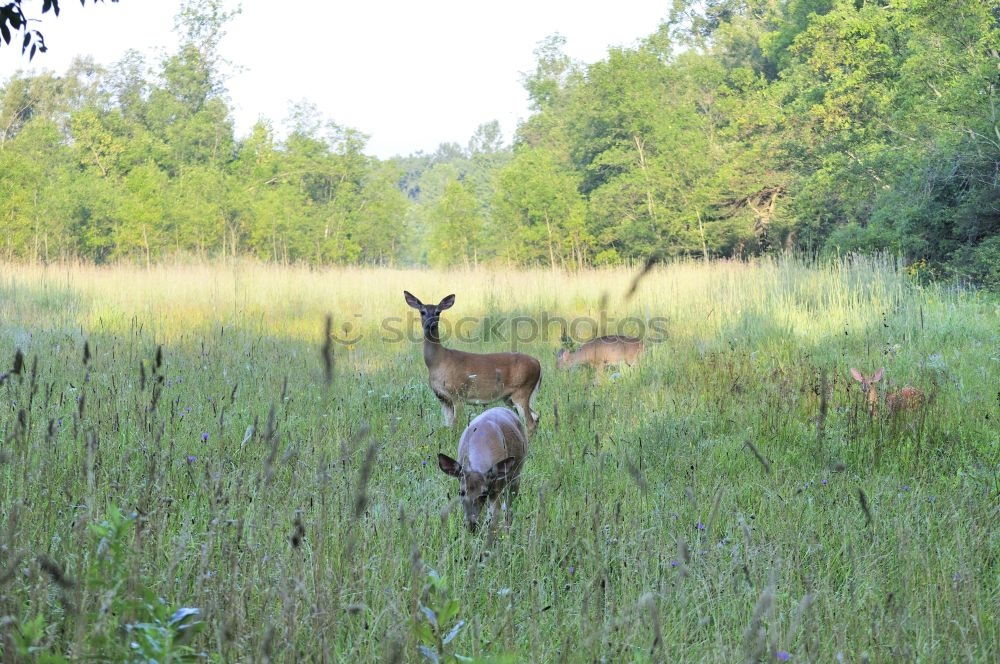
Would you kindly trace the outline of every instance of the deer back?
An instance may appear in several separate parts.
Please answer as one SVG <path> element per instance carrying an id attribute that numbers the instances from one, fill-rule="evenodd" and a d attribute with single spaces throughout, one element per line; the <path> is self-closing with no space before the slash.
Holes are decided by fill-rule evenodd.
<path id="1" fill-rule="evenodd" d="M 898 391 L 891 393 L 886 396 L 886 407 L 891 412 L 916 409 L 924 403 L 924 393 L 920 390 L 911 386 L 907 386 Z"/>
<path id="2" fill-rule="evenodd" d="M 518 417 L 511 409 L 499 407 L 487 410 L 472 420 L 463 432 L 459 442 L 459 461 L 464 469 L 485 474 L 497 463 L 512 456 L 519 460 L 518 466 L 509 479 L 514 479 L 519 472 L 520 462 L 527 454 L 527 439 Z"/>
<path id="3" fill-rule="evenodd" d="M 588 364 L 592 366 L 599 366 L 607 364 L 616 364 L 622 362 L 631 365 L 643 350 L 644 346 L 642 341 L 633 337 L 621 336 L 605 336 L 586 342 L 576 351 L 563 353 L 560 357 L 560 365 L 566 367 L 582 364 Z"/>

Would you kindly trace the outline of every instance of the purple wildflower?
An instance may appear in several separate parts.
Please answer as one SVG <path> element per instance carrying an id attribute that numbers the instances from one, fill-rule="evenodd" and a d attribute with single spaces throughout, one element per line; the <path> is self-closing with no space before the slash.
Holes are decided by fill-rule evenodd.
<path id="1" fill-rule="evenodd" d="M 575 571 L 575 566 L 571 565 L 568 568 L 568 573 L 571 575 L 573 575 Z"/>
<path id="2" fill-rule="evenodd" d="M 776 658 L 780 661 L 787 661 L 791 658 L 791 654 L 788 652 L 783 650 L 779 650 L 776 654 Z"/>
<path id="3" fill-rule="evenodd" d="M 825 486 L 828 484 L 828 480 L 824 478 L 821 482 L 821 484 Z"/>
<path id="4" fill-rule="evenodd" d="M 206 432 L 202 432 L 201 437 L 202 442 L 207 442 L 209 438 L 209 434 L 206 430 Z"/>
<path id="5" fill-rule="evenodd" d="M 907 485 L 903 485 L 902 488 L 903 491 L 909 491 L 910 487 Z"/>
<path id="6" fill-rule="evenodd" d="M 193 455 L 187 455 L 186 460 L 188 464 L 192 464 L 197 461 L 197 457 Z"/>
<path id="7" fill-rule="evenodd" d="M 696 527 L 699 530 L 705 530 L 706 527 L 705 526 L 701 521 L 697 522 Z"/>
<path id="8" fill-rule="evenodd" d="M 675 560 L 672 560 L 670 563 L 671 567 L 677 567 L 679 564 L 679 562 Z"/>

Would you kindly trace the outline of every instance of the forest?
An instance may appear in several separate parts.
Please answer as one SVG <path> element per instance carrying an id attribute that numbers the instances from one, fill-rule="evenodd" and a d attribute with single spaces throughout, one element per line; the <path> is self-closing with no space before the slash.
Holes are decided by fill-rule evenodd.
<path id="1" fill-rule="evenodd" d="M 589 65 L 569 59 L 557 34 L 538 44 L 535 69 L 522 75 L 532 111 L 509 140 L 487 120 L 464 145 L 442 144 L 436 151 L 382 160 L 366 154 L 366 135 L 328 119 L 337 113 L 301 102 L 281 121 L 261 120 L 245 136 L 236 135 L 225 84 L 228 63 L 218 53 L 227 18 L 217 1 L 184 4 L 177 21 L 182 46 L 154 63 L 133 51 L 108 68 L 82 57 L 65 73 L 10 74 L 0 88 L 0 257 L 6 260 L 152 263 L 177 256 L 220 258 L 248 256 L 267 261 L 321 265 L 539 266 L 566 269 L 630 263 L 657 257 L 736 258 L 790 251 L 817 256 L 882 251 L 902 257 L 913 276 L 1000 288 L 1000 0 L 674 0 L 657 30 Z"/>

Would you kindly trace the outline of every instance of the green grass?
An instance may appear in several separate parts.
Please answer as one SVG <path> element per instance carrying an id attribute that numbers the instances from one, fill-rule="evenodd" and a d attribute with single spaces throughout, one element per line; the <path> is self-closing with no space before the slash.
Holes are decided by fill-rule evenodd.
<path id="1" fill-rule="evenodd" d="M 0 645 L 4 661 L 168 659 L 199 654 L 216 661 L 421 661 L 420 647 L 496 661 L 775 661 L 782 650 L 794 661 L 997 661 L 1000 657 L 1000 303 L 994 296 L 962 290 L 915 287 L 893 261 L 861 258 L 815 266 L 787 259 L 752 263 L 680 263 L 652 271 L 630 301 L 623 298 L 633 276 L 628 271 L 442 272 L 349 269 L 317 271 L 250 264 L 130 268 L 0 266 L 0 364 L 5 370 L 20 347 L 25 366 L 0 385 Z M 518 346 L 542 360 L 541 425 L 531 444 L 512 530 L 469 535 L 454 501 L 458 484 L 436 469 L 436 452 L 455 453 L 460 429 L 446 430 L 428 385 L 418 343 L 387 343 L 379 326 L 386 316 L 408 317 L 403 288 L 428 301 L 456 291 L 457 303 L 444 317 L 595 316 L 604 297 L 609 316 L 665 317 L 668 335 L 633 368 L 596 377 L 584 370 L 558 373 L 553 365 L 560 331 Z M 928 407 L 909 418 L 871 420 L 847 369 L 884 366 L 890 386 L 916 385 L 931 395 Z M 355 343 L 334 345 L 334 381 L 326 385 L 320 351 L 325 314 L 363 334 Z M 509 341 L 449 344 L 481 351 L 507 350 Z M 169 620 L 180 607 L 199 608 L 198 616 Z M 459 620 L 465 622 L 449 644 L 438 643 Z M 435 632 L 423 607 L 434 610 L 442 623 Z M 482 409 L 468 406 L 460 423 Z"/>

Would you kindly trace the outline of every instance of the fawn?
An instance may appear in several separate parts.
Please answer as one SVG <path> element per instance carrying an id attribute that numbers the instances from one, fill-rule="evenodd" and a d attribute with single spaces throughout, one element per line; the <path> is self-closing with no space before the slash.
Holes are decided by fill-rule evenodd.
<path id="1" fill-rule="evenodd" d="M 925 394 L 920 390 L 911 386 L 905 386 L 899 390 L 885 394 L 885 406 L 889 414 L 896 414 L 902 411 L 915 410 L 925 403 Z M 867 391 L 867 396 L 870 415 L 874 416 L 878 408 L 878 393 L 875 384 L 883 378 L 884 372 L 884 367 L 878 369 L 875 373 L 867 377 L 854 367 L 850 369 L 851 375 L 862 385 L 862 389 Z"/>
<path id="2" fill-rule="evenodd" d="M 497 407 L 485 411 L 471 421 L 462 434 L 459 442 L 458 459 L 439 453 L 438 462 L 440 469 L 445 473 L 460 480 L 459 494 L 464 508 L 466 525 L 471 532 L 475 533 L 480 523 L 482 509 L 489 501 L 489 518 L 495 521 L 498 510 L 502 509 L 501 496 L 507 489 L 506 522 L 509 527 L 511 514 L 511 504 L 518 491 L 520 470 L 527 452 L 527 439 L 517 415 L 509 408 Z"/>

